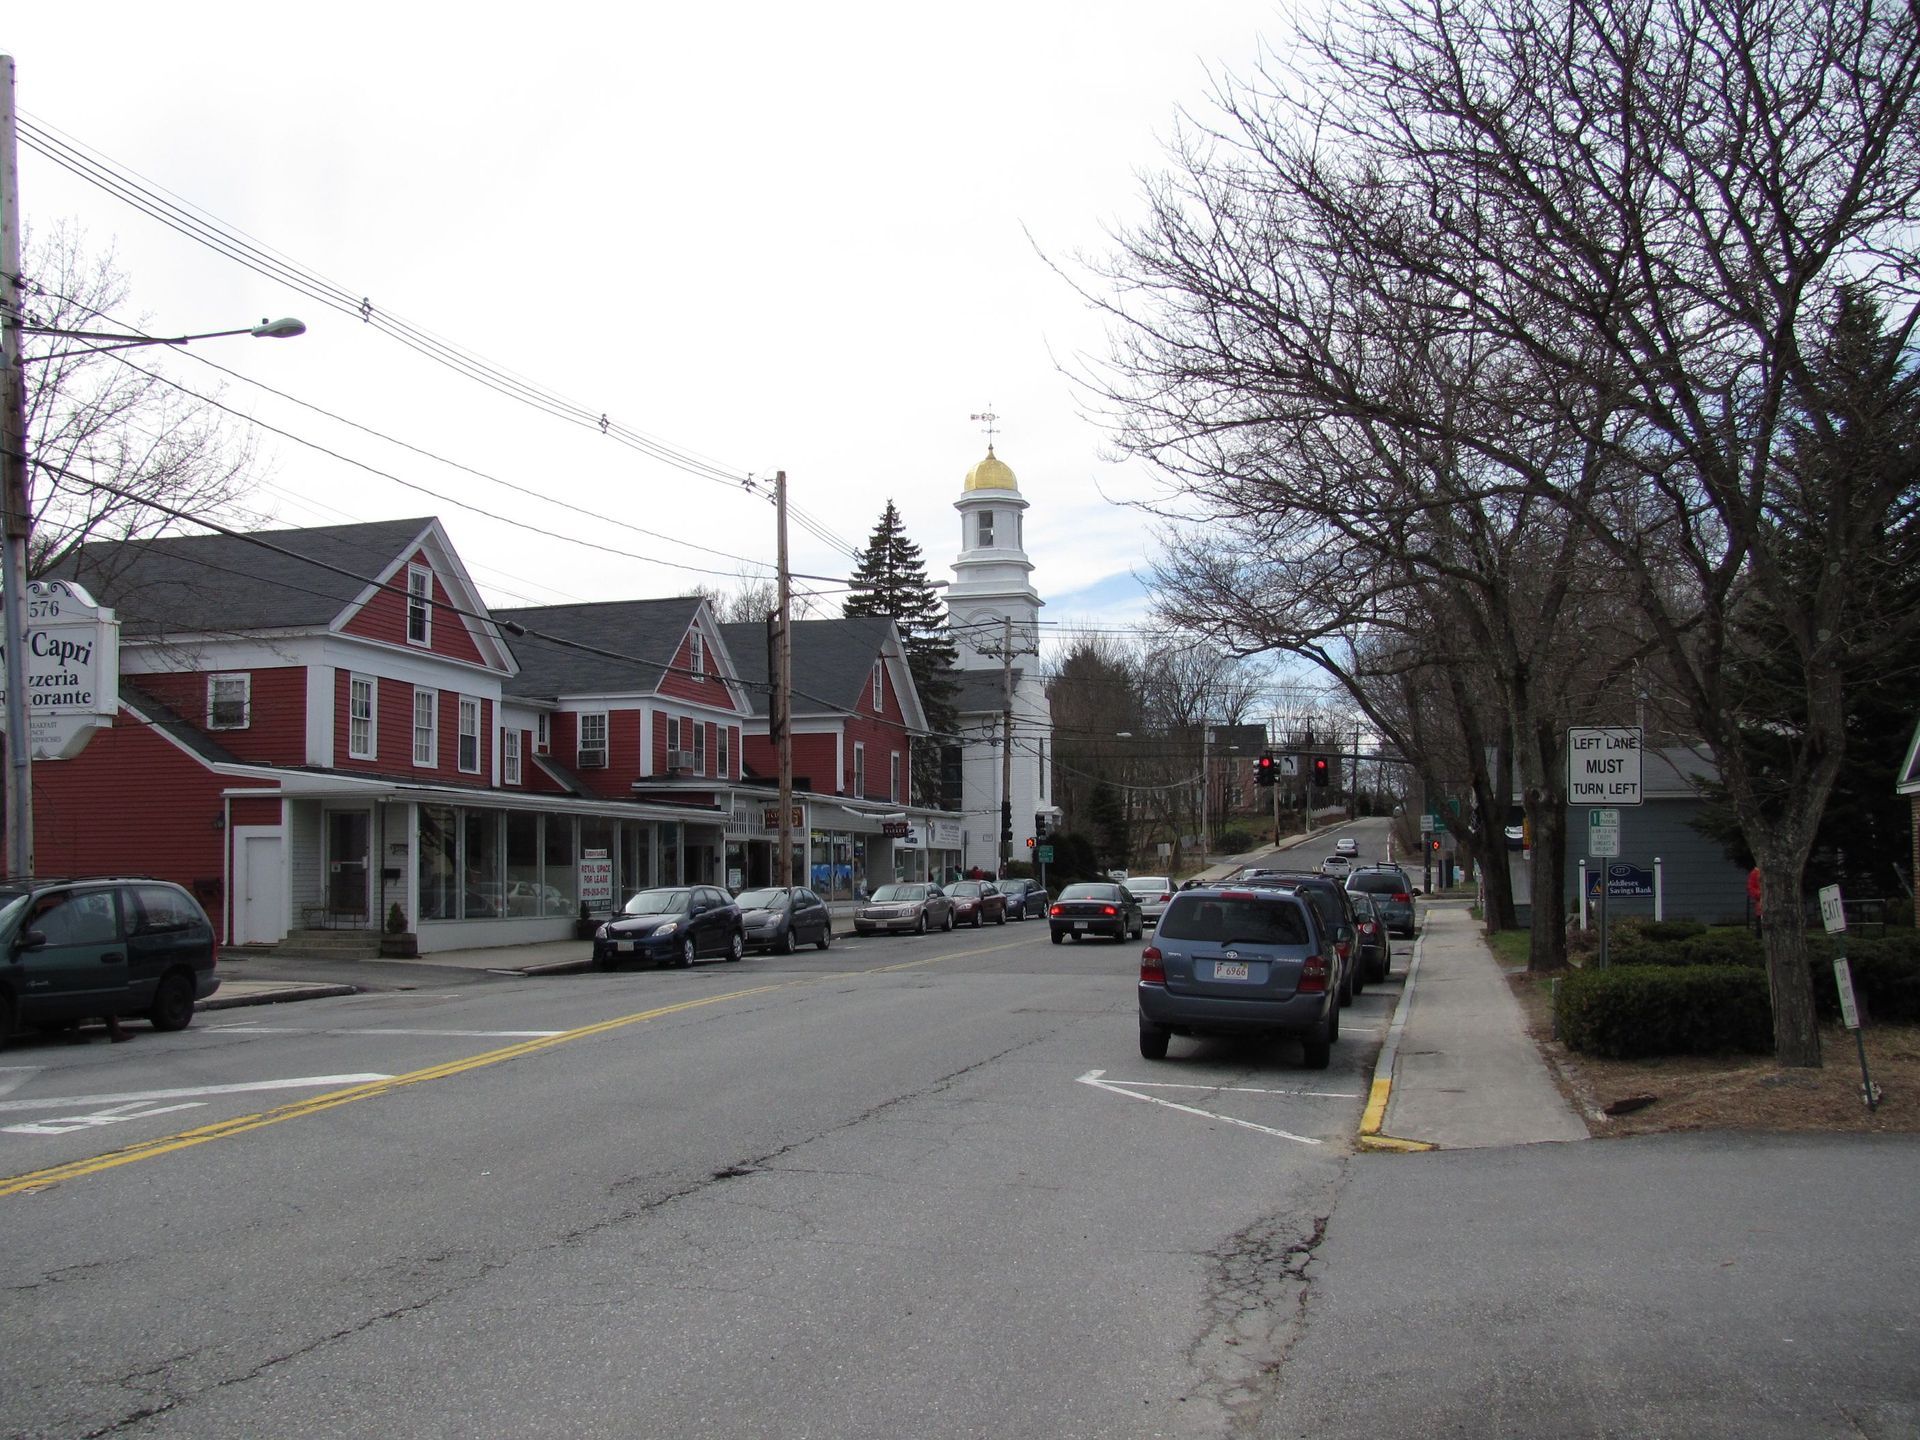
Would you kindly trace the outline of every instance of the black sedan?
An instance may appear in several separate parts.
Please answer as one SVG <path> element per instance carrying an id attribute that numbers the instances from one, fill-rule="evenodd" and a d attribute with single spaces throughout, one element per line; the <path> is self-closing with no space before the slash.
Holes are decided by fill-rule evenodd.
<path id="1" fill-rule="evenodd" d="M 1088 882 L 1066 886 L 1048 910 L 1051 942 L 1059 945 L 1070 935 L 1077 941 L 1089 935 L 1104 935 L 1119 941 L 1143 938 L 1145 923 L 1139 902 L 1122 883 Z"/>
<path id="2" fill-rule="evenodd" d="M 997 883 L 1006 898 L 1008 919 L 1025 920 L 1029 918 L 1045 918 L 1051 900 L 1048 891 L 1035 880 L 1020 878 L 1008 878 Z"/>
<path id="3" fill-rule="evenodd" d="M 792 954 L 800 944 L 811 943 L 822 951 L 830 947 L 832 936 L 831 915 L 824 901 L 812 891 L 801 887 L 768 887 L 740 892 L 735 898 L 743 913 L 746 943 L 749 948 Z"/>
<path id="4" fill-rule="evenodd" d="M 592 967 L 606 969 L 629 959 L 647 959 L 658 965 L 674 963 L 690 968 L 701 956 L 719 956 L 731 961 L 741 960 L 745 949 L 743 911 L 724 890 L 706 884 L 643 890 L 629 899 L 620 914 L 599 928 L 593 940 Z"/>

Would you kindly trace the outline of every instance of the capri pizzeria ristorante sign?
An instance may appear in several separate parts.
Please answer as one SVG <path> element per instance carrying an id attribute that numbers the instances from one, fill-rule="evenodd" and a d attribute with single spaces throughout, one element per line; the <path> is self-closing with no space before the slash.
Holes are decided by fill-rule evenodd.
<path id="1" fill-rule="evenodd" d="M 118 622 L 113 610 L 99 606 L 82 586 L 68 581 L 29 581 L 26 594 L 24 679 L 29 705 L 28 727 L 33 759 L 44 760 L 68 759 L 80 753 L 97 729 L 112 725 L 118 706 Z M 13 697 L 6 693 L 4 668 L 0 668 L 0 717 Z M 0 633 L 0 657 L 9 638 Z"/>

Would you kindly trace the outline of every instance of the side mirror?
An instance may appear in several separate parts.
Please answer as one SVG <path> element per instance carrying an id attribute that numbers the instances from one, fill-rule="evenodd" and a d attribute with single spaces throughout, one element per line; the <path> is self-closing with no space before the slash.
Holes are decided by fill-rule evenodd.
<path id="1" fill-rule="evenodd" d="M 24 929 L 17 935 L 12 949 L 15 954 L 44 948 L 48 943 L 46 935 L 37 929 Z"/>

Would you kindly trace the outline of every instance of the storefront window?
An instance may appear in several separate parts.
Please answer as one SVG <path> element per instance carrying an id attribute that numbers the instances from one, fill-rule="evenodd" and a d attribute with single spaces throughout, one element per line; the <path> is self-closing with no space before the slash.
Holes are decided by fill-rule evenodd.
<path id="1" fill-rule="evenodd" d="M 677 823 L 668 823 L 660 825 L 660 860 L 658 885 L 671 886 L 681 883 L 681 826 Z"/>
<path id="2" fill-rule="evenodd" d="M 469 810 L 464 813 L 464 881 L 462 899 L 466 919 L 502 919 L 508 912 L 501 853 L 501 814 L 491 810 Z"/>
<path id="3" fill-rule="evenodd" d="M 652 827 L 638 822 L 624 822 L 621 827 L 616 903 L 620 903 L 633 894 L 649 887 L 651 874 L 650 859 Z"/>
<path id="4" fill-rule="evenodd" d="M 543 817 L 543 884 L 549 888 L 544 894 L 550 907 L 548 914 L 568 914 L 577 911 L 578 884 L 575 867 L 576 853 L 573 817 L 548 815 Z"/>
<path id="5" fill-rule="evenodd" d="M 505 820 L 505 845 L 507 914 L 511 917 L 537 916 L 543 913 L 544 897 L 539 836 L 541 818 L 533 812 L 509 811 Z"/>
<path id="6" fill-rule="evenodd" d="M 420 897 L 420 914 L 423 919 L 451 919 L 457 916 L 457 814 L 451 807 L 422 805 L 419 813 L 418 886 Z"/>
<path id="7" fill-rule="evenodd" d="M 849 833 L 814 830 L 811 835 L 812 850 L 811 885 L 824 898 L 841 900 L 854 898 L 854 840 Z"/>

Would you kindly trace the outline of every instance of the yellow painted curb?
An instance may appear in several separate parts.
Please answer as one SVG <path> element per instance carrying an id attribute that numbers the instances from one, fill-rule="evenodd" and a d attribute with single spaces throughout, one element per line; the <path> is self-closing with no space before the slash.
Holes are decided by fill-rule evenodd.
<path id="1" fill-rule="evenodd" d="M 1432 1143 L 1406 1140 L 1379 1134 L 1392 1085 L 1391 1079 L 1376 1077 L 1372 1083 L 1369 1099 L 1363 1115 L 1356 1144 L 1359 1149 L 1367 1151 L 1405 1153 L 1427 1152 L 1439 1148 Z"/>

